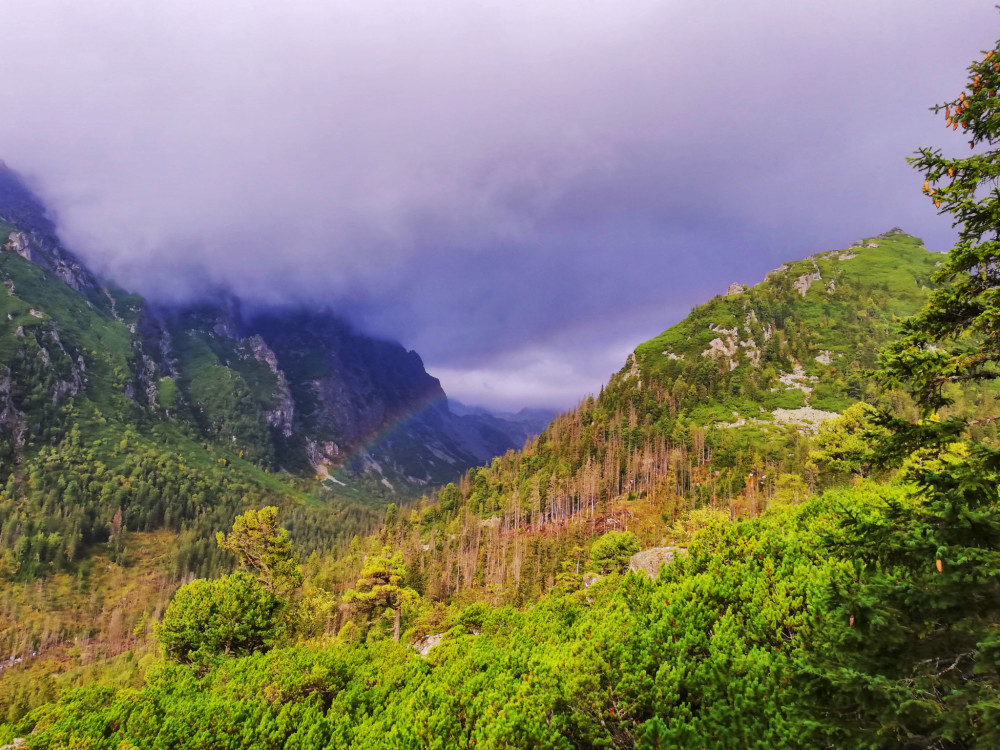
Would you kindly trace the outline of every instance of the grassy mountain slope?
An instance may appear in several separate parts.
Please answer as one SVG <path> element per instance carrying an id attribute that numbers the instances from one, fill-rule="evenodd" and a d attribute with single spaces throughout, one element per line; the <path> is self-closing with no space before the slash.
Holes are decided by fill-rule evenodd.
<path id="1" fill-rule="evenodd" d="M 673 542 L 684 514 L 699 507 L 721 508 L 734 517 L 759 514 L 771 504 L 799 500 L 816 491 L 850 482 L 854 475 L 841 464 L 811 459 L 818 429 L 856 401 L 890 404 L 900 415 L 913 412 L 906 394 L 880 391 L 864 372 L 876 364 L 876 349 L 890 340 L 900 318 L 914 312 L 926 297 L 930 274 L 941 257 L 927 251 L 918 239 L 894 231 L 844 249 L 785 264 L 753 288 L 737 288 L 694 309 L 684 320 L 639 347 L 599 395 L 560 417 L 522 451 L 508 453 L 440 492 L 433 500 L 406 510 L 391 529 L 383 529 L 405 553 L 412 582 L 425 596 L 442 601 L 484 598 L 494 603 L 526 604 L 568 576 L 576 576 L 593 538 L 610 530 L 630 530 L 644 546 Z M 992 391 L 970 390 L 959 396 L 955 409 L 980 416 L 998 412 Z M 356 576 L 361 558 L 343 555 L 337 564 L 346 583 Z"/>
<path id="2" fill-rule="evenodd" d="M 690 407 L 694 419 L 700 423 L 733 420 L 733 410 L 745 417 L 756 417 L 760 409 L 810 407 L 839 412 L 865 395 L 864 370 L 875 366 L 875 351 L 889 340 L 896 320 L 914 313 L 925 300 L 930 276 L 941 257 L 927 251 L 919 240 L 897 231 L 865 240 L 848 249 L 817 254 L 803 260 L 785 263 L 755 287 L 721 296 L 694 309 L 686 319 L 636 348 L 634 357 L 643 376 L 671 390 L 671 396 L 681 408 Z M 783 374 L 791 384 L 778 381 Z"/>

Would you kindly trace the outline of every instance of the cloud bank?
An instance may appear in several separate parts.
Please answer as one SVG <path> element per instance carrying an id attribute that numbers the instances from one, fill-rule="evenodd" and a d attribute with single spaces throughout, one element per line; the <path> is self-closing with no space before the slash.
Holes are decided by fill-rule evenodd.
<path id="1" fill-rule="evenodd" d="M 909 0 L 834 3 L 559 0 L 548 2 L 218 2 L 127 3 L 38 0 L 6 7 L 0 72 L 5 114 L 0 120 L 0 157 L 27 176 L 55 210 L 63 240 L 96 267 L 153 298 L 182 299 L 221 283 L 260 303 L 306 300 L 342 310 L 362 327 L 415 348 L 454 398 L 506 407 L 536 404 L 567 406 L 597 389 L 630 350 L 733 281 L 753 283 L 785 259 L 840 246 L 898 225 L 944 250 L 954 236 L 947 221 L 934 216 L 904 158 L 922 144 L 962 148 L 960 135 L 949 136 L 926 108 L 959 92 L 967 62 L 994 41 L 997 12 L 987 4 Z"/>

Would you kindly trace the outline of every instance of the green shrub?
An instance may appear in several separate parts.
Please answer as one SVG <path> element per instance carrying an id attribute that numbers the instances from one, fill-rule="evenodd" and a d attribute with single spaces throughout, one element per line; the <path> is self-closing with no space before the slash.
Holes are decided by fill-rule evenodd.
<path id="1" fill-rule="evenodd" d="M 283 601 L 269 592 L 249 573 L 241 572 L 214 580 L 197 580 L 180 588 L 167 608 L 163 621 L 155 628 L 166 657 L 182 664 L 204 667 L 220 655 L 234 656 L 266 651 L 273 647 L 282 633 L 281 615 L 284 609 Z"/>
<path id="2" fill-rule="evenodd" d="M 627 569 L 630 557 L 640 550 L 638 541 L 634 534 L 630 532 L 611 531 L 600 537 L 591 549 L 591 558 L 593 567 L 603 574 L 614 572 L 623 572 Z"/>

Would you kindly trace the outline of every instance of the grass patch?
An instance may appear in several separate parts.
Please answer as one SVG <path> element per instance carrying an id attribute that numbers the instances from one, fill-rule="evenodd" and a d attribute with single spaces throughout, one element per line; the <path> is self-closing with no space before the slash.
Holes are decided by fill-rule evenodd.
<path id="1" fill-rule="evenodd" d="M 158 380 L 157 385 L 157 400 L 160 407 L 165 410 L 172 411 L 176 410 L 178 388 L 174 379 L 170 377 L 163 377 Z"/>

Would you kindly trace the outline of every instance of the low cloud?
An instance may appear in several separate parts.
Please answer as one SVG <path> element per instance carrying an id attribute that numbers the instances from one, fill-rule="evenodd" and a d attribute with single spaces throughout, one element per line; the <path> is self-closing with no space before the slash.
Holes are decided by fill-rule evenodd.
<path id="1" fill-rule="evenodd" d="M 607 377 L 609 360 L 675 321 L 691 306 L 736 280 L 751 283 L 785 259 L 840 246 L 898 224 L 944 250 L 954 233 L 919 194 L 920 179 L 903 161 L 917 146 L 939 142 L 958 151 L 962 137 L 945 133 L 926 108 L 959 92 L 968 60 L 992 44 L 997 12 L 986 5 L 907 0 L 838 3 L 554 2 L 311 3 L 176 2 L 158 5 L 38 0 L 6 8 L 0 74 L 6 107 L 0 123 L 0 157 L 28 176 L 55 209 L 64 241 L 102 271 L 154 298 L 184 298 L 220 283 L 257 302 L 304 300 L 337 308 L 368 330 L 396 338 L 418 351 L 452 394 L 469 401 L 570 405 Z"/>

